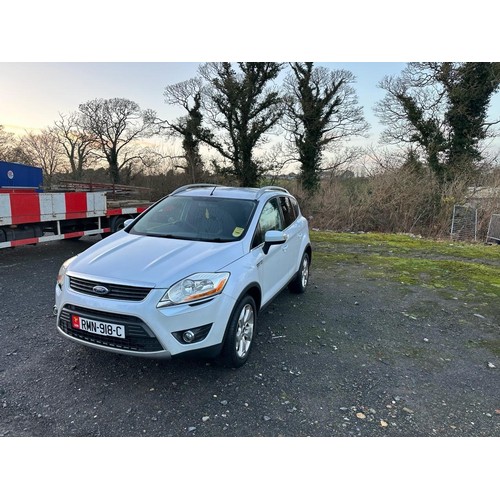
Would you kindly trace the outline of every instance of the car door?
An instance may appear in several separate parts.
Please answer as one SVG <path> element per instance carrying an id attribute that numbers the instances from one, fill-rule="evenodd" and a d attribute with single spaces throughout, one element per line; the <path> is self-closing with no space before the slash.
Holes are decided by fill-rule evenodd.
<path id="1" fill-rule="evenodd" d="M 267 254 L 264 253 L 264 241 L 265 233 L 270 230 L 283 230 L 284 223 L 281 210 L 280 210 L 278 196 L 269 200 L 264 206 L 259 218 L 253 241 L 251 254 L 258 271 L 258 275 L 262 293 L 262 304 L 266 303 L 270 300 L 287 284 L 289 272 L 287 260 L 283 257 L 287 250 L 287 242 L 280 244 L 270 246 Z"/>
<path id="2" fill-rule="evenodd" d="M 290 280 L 297 270 L 301 259 L 301 247 L 304 230 L 300 220 L 298 218 L 298 210 L 296 210 L 295 205 L 289 196 L 280 196 L 279 199 L 280 207 L 283 215 L 284 227 L 284 231 L 287 236 L 287 241 L 283 248 L 283 257 L 286 261 L 287 275 Z"/>

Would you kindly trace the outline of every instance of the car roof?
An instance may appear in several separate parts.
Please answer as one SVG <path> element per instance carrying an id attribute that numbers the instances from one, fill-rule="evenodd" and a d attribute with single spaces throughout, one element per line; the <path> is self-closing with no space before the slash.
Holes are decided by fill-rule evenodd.
<path id="1" fill-rule="evenodd" d="M 220 198 L 230 198 L 256 200 L 267 194 L 271 195 L 280 193 L 289 195 L 290 193 L 284 188 L 276 186 L 267 186 L 260 188 L 238 187 L 232 187 L 214 184 L 192 184 L 190 185 L 182 186 L 171 193 L 171 195 L 190 196 L 208 196 Z"/>

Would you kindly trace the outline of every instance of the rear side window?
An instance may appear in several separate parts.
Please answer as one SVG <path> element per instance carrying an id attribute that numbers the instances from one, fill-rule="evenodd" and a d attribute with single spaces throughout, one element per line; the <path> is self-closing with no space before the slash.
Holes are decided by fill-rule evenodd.
<path id="1" fill-rule="evenodd" d="M 280 197 L 280 203 L 284 219 L 284 224 L 285 228 L 290 226 L 296 219 L 298 214 L 296 213 L 294 205 L 292 204 L 292 200 L 288 197 Z"/>

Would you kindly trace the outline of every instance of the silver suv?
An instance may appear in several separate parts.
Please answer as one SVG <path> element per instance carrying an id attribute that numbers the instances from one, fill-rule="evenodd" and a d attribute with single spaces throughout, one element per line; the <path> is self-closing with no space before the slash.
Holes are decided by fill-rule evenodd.
<path id="1" fill-rule="evenodd" d="M 312 253 L 307 220 L 302 216 L 297 201 L 287 190 L 278 187 L 240 188 L 215 185 L 189 185 L 178 189 L 156 203 L 121 230 L 65 262 L 60 269 L 55 290 L 57 329 L 63 336 L 83 345 L 117 353 L 148 357 L 164 357 L 199 354 L 213 356 L 227 366 L 239 367 L 247 361 L 256 331 L 258 312 L 288 285 L 293 292 L 303 293 L 307 286 Z"/>

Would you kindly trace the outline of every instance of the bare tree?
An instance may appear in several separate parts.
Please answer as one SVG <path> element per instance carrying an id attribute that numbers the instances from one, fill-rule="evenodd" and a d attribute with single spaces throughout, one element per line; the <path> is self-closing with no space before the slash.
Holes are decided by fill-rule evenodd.
<path id="1" fill-rule="evenodd" d="M 4 126 L 0 125 L 0 160 L 10 162 L 22 163 L 26 164 L 30 162 L 30 159 L 24 150 L 20 143 L 20 139 L 13 134 L 5 130 Z"/>
<path id="2" fill-rule="evenodd" d="M 289 148 L 287 143 L 277 142 L 259 153 L 255 158 L 255 163 L 260 166 L 261 171 L 265 171 L 270 183 L 275 183 L 277 179 L 281 176 L 287 175 L 288 169 L 296 163 L 297 161 L 293 151 Z"/>
<path id="3" fill-rule="evenodd" d="M 13 145 L 13 134 L 5 131 L 3 125 L 0 125 L 0 160 L 7 161 L 11 161 L 10 156 Z"/>
<path id="4" fill-rule="evenodd" d="M 143 174 L 147 175 L 156 173 L 164 165 L 165 156 L 159 152 L 152 146 L 145 147 L 135 147 L 132 151 L 130 147 L 129 150 L 124 152 L 124 158 L 123 167 L 121 171 L 121 182 L 128 184 L 134 180 L 137 177 Z"/>
<path id="5" fill-rule="evenodd" d="M 69 161 L 72 177 L 76 180 L 81 180 L 83 175 L 83 171 L 94 163 L 96 159 L 96 149 L 98 145 L 95 137 L 84 130 L 82 116 L 78 113 L 73 113 L 68 116 L 60 114 L 60 119 L 57 121 L 52 129 L 57 136 L 61 146 Z"/>
<path id="6" fill-rule="evenodd" d="M 321 170 L 332 170 L 343 164 L 347 158 L 356 156 L 355 152 L 339 154 L 339 161 L 330 161 L 327 165 L 323 165 L 324 152 L 328 148 L 335 150 L 341 148 L 344 142 L 354 136 L 361 136 L 368 130 L 368 125 L 363 116 L 362 107 L 358 105 L 356 93 L 352 85 L 355 81 L 354 74 L 345 70 L 329 70 L 323 67 L 314 67 L 312 62 L 298 63 L 291 63 L 291 72 L 285 79 L 286 96 L 285 100 L 286 118 L 284 127 L 296 149 L 301 170 L 301 184 L 307 191 L 314 192 L 319 188 Z"/>
<path id="7" fill-rule="evenodd" d="M 29 164 L 41 167 L 44 175 L 44 183 L 46 187 L 50 189 L 52 185 L 54 174 L 61 171 L 63 163 L 59 140 L 57 136 L 49 129 L 45 129 L 38 133 L 28 132 L 20 139 L 20 145 L 26 156 L 25 162 Z"/>
<path id="8" fill-rule="evenodd" d="M 112 182 L 119 183 L 121 178 L 121 171 L 128 168 L 128 173 L 132 172 L 129 164 L 139 160 L 140 156 L 130 147 L 134 142 L 151 136 L 153 132 L 152 126 L 155 116 L 152 110 L 142 111 L 138 104 L 130 100 L 122 98 L 113 98 L 111 99 L 96 99 L 82 104 L 78 107 L 83 118 L 83 130 L 88 134 L 94 136 L 99 145 L 102 157 L 107 160 L 109 167 L 109 174 Z"/>
<path id="9" fill-rule="evenodd" d="M 193 182 L 199 181 L 203 175 L 204 165 L 200 153 L 201 136 L 203 135 L 202 123 L 203 119 L 201 107 L 202 83 L 200 78 L 192 78 L 192 79 L 172 85 L 166 87 L 164 93 L 166 104 L 181 106 L 188 114 L 172 122 L 165 120 L 159 122 L 161 127 L 166 128 L 171 135 L 182 138 L 182 145 L 184 152 L 185 165 L 177 165 L 178 168 L 182 168 L 189 176 Z"/>

